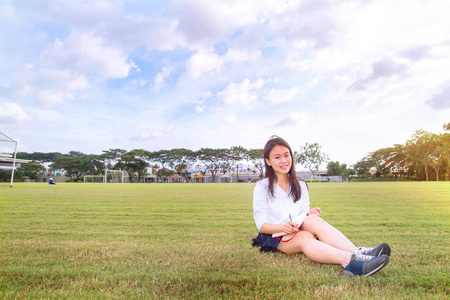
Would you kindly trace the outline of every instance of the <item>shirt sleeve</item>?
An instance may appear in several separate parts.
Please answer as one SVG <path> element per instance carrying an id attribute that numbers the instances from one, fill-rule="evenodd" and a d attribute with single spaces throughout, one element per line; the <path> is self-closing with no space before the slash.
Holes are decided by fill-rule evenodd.
<path id="1" fill-rule="evenodd" d="M 292 216 L 293 221 L 298 223 L 298 225 L 302 223 L 304 219 L 306 214 L 308 213 L 310 209 L 310 205 L 308 189 L 306 184 L 304 181 L 300 181 L 301 192 L 301 196 L 300 200 L 297 201 L 297 207 L 295 216 Z"/>
<path id="2" fill-rule="evenodd" d="M 254 189 L 253 196 L 253 215 L 256 226 L 259 232 L 263 224 L 268 222 L 269 208 L 269 206 L 267 200 L 267 189 L 259 182 L 258 182 Z"/>
<path id="3" fill-rule="evenodd" d="M 310 209 L 310 203 L 308 187 L 304 181 L 300 181 L 301 191 L 301 214 L 306 213 L 308 213 Z"/>

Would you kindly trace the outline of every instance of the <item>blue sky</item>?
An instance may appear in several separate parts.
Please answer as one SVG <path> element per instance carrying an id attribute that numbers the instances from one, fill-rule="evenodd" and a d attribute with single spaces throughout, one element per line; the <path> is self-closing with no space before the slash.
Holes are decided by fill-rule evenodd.
<path id="1" fill-rule="evenodd" d="M 306 143 L 318 142 L 331 160 L 352 165 L 372 151 L 406 141 L 419 129 L 442 133 L 442 125 L 450 121 L 450 22 L 447 16 L 450 6 L 446 1 L 411 1 L 399 2 L 379 0 L 359 1 L 219 1 L 200 0 L 196 1 L 3 1 L 0 5 L 0 131 L 19 141 L 19 151 L 59 152 L 78 151 L 95 154 L 110 148 L 159 150 L 183 147 L 194 151 L 202 147 L 225 148 L 241 145 L 248 149 L 261 148 L 272 134 L 284 137 L 296 151 Z"/>

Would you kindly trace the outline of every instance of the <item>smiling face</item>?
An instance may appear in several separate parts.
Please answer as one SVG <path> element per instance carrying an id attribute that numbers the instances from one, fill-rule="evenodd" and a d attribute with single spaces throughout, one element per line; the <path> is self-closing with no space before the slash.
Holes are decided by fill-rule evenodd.
<path id="1" fill-rule="evenodd" d="M 292 157 L 291 157 L 289 149 L 286 147 L 281 145 L 277 145 L 270 151 L 268 160 L 266 157 L 266 163 L 273 168 L 274 171 L 278 177 L 287 175 L 289 172 L 291 168 L 292 164 Z"/>

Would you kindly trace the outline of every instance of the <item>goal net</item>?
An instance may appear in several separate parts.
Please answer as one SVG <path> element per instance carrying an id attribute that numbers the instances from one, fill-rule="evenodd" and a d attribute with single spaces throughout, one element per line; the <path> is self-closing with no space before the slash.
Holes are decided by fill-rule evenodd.
<path id="1" fill-rule="evenodd" d="M 104 178 L 106 178 L 102 175 L 85 175 L 84 178 L 84 183 L 104 183 Z"/>
<path id="2" fill-rule="evenodd" d="M 104 179 L 105 184 L 108 183 L 130 183 L 128 173 L 124 171 L 118 170 L 107 170 L 106 168 L 105 173 Z"/>
<path id="3" fill-rule="evenodd" d="M 17 142 L 6 135 L 0 132 L 0 187 L 13 187 L 14 173 L 16 166 L 17 168 L 16 162 Z"/>

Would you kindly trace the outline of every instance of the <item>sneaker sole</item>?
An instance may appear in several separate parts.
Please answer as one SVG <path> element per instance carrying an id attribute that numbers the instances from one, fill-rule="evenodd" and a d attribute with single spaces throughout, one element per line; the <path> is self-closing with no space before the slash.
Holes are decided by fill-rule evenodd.
<path id="1" fill-rule="evenodd" d="M 369 273 L 368 274 L 364 274 L 364 276 L 369 276 L 374 274 L 380 270 L 388 264 L 389 260 L 389 256 L 386 256 L 386 258 L 387 258 L 385 262 L 377 268 L 373 270 Z"/>

